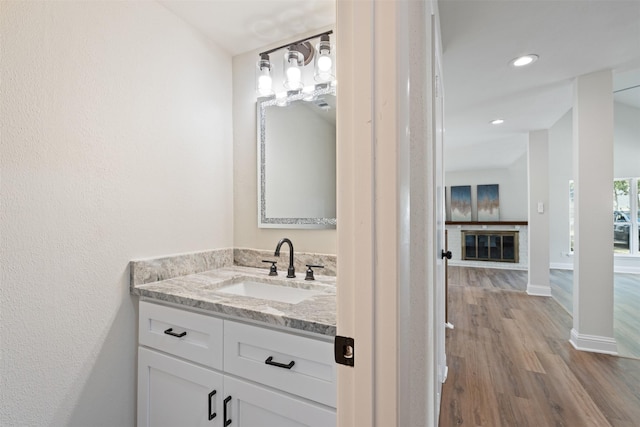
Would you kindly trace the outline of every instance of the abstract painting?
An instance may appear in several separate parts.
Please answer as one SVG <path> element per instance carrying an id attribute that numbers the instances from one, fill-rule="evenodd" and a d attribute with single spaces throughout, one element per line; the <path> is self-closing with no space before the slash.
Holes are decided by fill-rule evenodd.
<path id="1" fill-rule="evenodd" d="M 489 185 L 477 185 L 477 205 L 478 221 L 499 221 L 499 184 L 493 184 Z"/>
<path id="2" fill-rule="evenodd" d="M 451 221 L 471 221 L 472 210 L 471 197 L 471 186 L 451 186 Z"/>

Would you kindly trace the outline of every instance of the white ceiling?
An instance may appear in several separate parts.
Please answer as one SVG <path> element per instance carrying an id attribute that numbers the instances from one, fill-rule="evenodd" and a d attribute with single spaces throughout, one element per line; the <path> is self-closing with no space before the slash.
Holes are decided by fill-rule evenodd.
<path id="1" fill-rule="evenodd" d="M 334 24 L 335 20 L 335 0 L 160 0 L 160 3 L 198 30 L 232 55 L 236 55 L 257 49 L 278 41 Z"/>
<path id="2" fill-rule="evenodd" d="M 614 69 L 614 90 L 640 84 L 640 30 L 640 1 L 487 1 L 439 0 L 444 57 L 445 123 L 446 169 L 450 171 L 508 166 L 525 152 L 529 131 L 549 128 L 570 109 L 572 102 L 572 81 L 577 76 L 609 68 Z M 540 59 L 529 67 L 516 69 L 507 64 L 511 59 L 529 53 L 539 54 Z M 640 107 L 640 90 L 619 92 L 615 100 Z M 488 124 L 494 118 L 502 118 L 506 122 L 499 126 Z"/>
<path id="3" fill-rule="evenodd" d="M 570 109 L 572 101 L 572 81 L 576 76 L 608 68 L 614 69 L 614 91 L 640 84 L 640 0 L 496 0 L 439 0 L 444 57 L 445 127 L 446 171 L 507 167 L 525 153 L 529 131 L 548 128 Z M 335 0 L 160 0 L 162 4 L 234 56 L 301 34 L 335 23 Z M 539 60 L 530 67 L 515 69 L 507 64 L 512 58 L 529 53 L 539 54 Z M 640 108 L 640 88 L 616 93 L 616 100 Z M 488 124 L 494 118 L 504 118 L 505 124 L 498 126 Z"/>

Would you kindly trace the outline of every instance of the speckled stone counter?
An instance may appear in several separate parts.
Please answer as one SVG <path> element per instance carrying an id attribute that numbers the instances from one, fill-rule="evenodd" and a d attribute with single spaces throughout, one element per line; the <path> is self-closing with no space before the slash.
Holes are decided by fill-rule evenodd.
<path id="1" fill-rule="evenodd" d="M 208 311 L 214 314 L 261 322 L 265 324 L 330 336 L 334 336 L 336 332 L 336 296 L 335 277 L 316 275 L 316 281 L 304 281 L 305 271 L 298 271 L 295 279 L 286 279 L 286 274 L 281 271 L 279 276 L 275 277 L 268 276 L 269 268 L 254 268 L 229 265 L 214 269 L 181 276 L 172 277 L 156 281 L 135 280 L 134 277 L 139 278 L 142 262 L 134 261 L 132 265 L 131 293 L 149 300 L 155 300 Z M 233 283 L 243 277 L 258 282 L 282 285 L 319 291 L 321 293 L 295 304 L 235 295 L 220 292 L 220 288 Z"/>

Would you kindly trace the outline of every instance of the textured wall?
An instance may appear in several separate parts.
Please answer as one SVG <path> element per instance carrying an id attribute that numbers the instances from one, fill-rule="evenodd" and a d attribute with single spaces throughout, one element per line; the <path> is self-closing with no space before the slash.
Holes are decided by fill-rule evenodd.
<path id="1" fill-rule="evenodd" d="M 207 42 L 156 2 L 1 2 L 0 29 L 2 40 L 0 109 L 1 125 L 1 222 L 2 271 L 0 319 L 0 425 L 13 426 L 121 426 L 134 425 L 136 397 L 136 303 L 129 293 L 128 263 L 132 259 L 233 246 L 232 199 L 231 58 Z"/>
<path id="2" fill-rule="evenodd" d="M 258 55 L 264 48 L 233 57 L 233 92 L 234 140 L 234 228 L 234 247 L 273 250 L 281 237 L 289 237 L 293 241 L 295 250 L 327 254 L 336 254 L 336 230 L 307 230 L 258 228 L 257 197 L 257 147 L 255 69 Z M 274 43 L 272 48 L 288 42 L 284 39 L 281 43 Z M 307 35 L 313 35 L 320 31 L 314 31 Z M 289 41 L 297 40 L 293 36 Z"/>

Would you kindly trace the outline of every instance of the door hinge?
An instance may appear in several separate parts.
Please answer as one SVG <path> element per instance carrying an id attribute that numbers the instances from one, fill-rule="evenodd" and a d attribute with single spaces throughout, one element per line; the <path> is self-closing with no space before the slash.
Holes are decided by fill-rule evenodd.
<path id="1" fill-rule="evenodd" d="M 335 339 L 334 349 L 335 361 L 336 363 L 345 365 L 350 366 L 354 366 L 354 339 L 349 337 L 340 336 L 336 336 Z"/>

